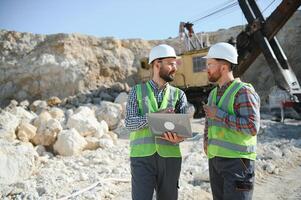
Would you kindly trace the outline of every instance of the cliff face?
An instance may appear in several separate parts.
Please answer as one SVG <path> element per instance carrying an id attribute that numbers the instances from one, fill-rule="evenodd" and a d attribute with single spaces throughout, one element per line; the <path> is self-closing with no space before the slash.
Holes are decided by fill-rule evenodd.
<path id="1" fill-rule="evenodd" d="M 40 35 L 28 33 L 21 33 L 12 31 L 0 30 L 0 101 L 2 106 L 8 103 L 11 99 L 24 100 L 44 99 L 53 96 L 57 96 L 61 98 L 66 97 L 87 89 L 91 90 L 101 86 L 109 87 L 117 82 L 126 83 L 132 85 L 139 80 L 135 74 L 139 65 L 140 58 L 147 56 L 149 51 L 154 44 L 166 43 L 175 47 L 178 53 L 184 50 L 182 42 L 177 38 L 160 41 L 146 41 L 137 39 L 125 40 L 120 40 L 112 38 L 98 38 L 91 36 L 71 34 Z M 301 46 L 301 12 L 298 11 L 277 35 L 278 39 L 286 54 L 290 63 L 298 78 L 301 82 L 301 68 L 297 66 L 301 63 L 301 57 L 298 51 Z M 262 54 L 252 65 L 242 77 L 243 80 L 253 84 L 260 94 L 264 95 L 275 83 L 271 72 Z M 241 25 L 228 29 L 224 29 L 209 33 L 211 44 L 221 41 L 226 41 L 230 36 L 236 36 L 242 29 Z"/>
<path id="2" fill-rule="evenodd" d="M 141 40 L 119 40 L 112 38 L 98 38 L 90 36 L 78 35 L 74 34 L 38 35 L 8 31 L 0 31 L 0 100 L 2 104 L 11 99 L 22 100 L 27 99 L 31 100 L 36 99 L 43 99 L 53 96 L 64 97 L 72 95 L 86 89 L 93 89 L 104 85 L 108 87 L 116 82 L 126 82 L 131 83 L 135 81 L 134 73 L 139 63 L 139 59 L 147 55 L 153 43 Z"/>

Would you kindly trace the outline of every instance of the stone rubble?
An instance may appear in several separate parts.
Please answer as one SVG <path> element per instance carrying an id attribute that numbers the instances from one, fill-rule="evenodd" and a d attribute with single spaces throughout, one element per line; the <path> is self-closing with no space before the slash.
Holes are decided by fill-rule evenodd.
<path id="1" fill-rule="evenodd" d="M 95 184 L 91 189 L 78 195 L 73 199 L 117 199 L 121 200 L 130 199 L 130 184 L 129 147 L 128 132 L 124 126 L 124 118 L 122 114 L 122 104 L 103 101 L 98 105 L 92 105 L 88 104 L 67 109 L 58 105 L 52 107 L 44 106 L 42 111 L 31 105 L 24 106 L 15 102 L 8 108 L 1 110 L 4 114 L 0 116 L 1 135 L 10 135 L 10 137 L 0 137 L 0 199 L 59 199 L 71 195 Z M 280 174 L 288 167 L 296 167 L 301 160 L 301 121 L 288 119 L 283 123 L 274 122 L 268 119 L 262 119 L 260 132 L 258 136 L 258 157 L 256 163 L 256 182 L 274 174 Z M 204 124 L 204 118 L 191 120 L 193 131 L 201 133 L 192 138 L 187 140 L 181 144 L 183 160 L 180 182 L 179 199 L 194 200 L 211 199 L 207 158 L 203 151 L 202 135 Z M 113 109 L 101 109 L 103 102 L 107 107 L 118 108 L 118 118 L 96 118 L 95 112 L 102 116 L 110 116 Z M 85 120 L 72 123 L 68 122 L 79 114 L 78 120 Z M 122 103 L 126 102 L 126 93 L 122 93 Z M 109 123 L 119 124 L 113 128 L 109 128 Z M 44 130 L 39 132 L 39 140 L 35 139 L 39 129 Z"/>

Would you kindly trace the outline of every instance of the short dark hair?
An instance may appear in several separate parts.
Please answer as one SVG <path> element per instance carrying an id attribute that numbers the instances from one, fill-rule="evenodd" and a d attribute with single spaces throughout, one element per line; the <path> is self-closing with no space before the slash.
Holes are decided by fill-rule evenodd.
<path id="1" fill-rule="evenodd" d="M 237 64 L 234 64 L 224 59 L 215 58 L 215 60 L 222 62 L 224 62 L 228 64 L 229 68 L 230 71 L 234 71 L 233 70 L 236 65 Z"/>

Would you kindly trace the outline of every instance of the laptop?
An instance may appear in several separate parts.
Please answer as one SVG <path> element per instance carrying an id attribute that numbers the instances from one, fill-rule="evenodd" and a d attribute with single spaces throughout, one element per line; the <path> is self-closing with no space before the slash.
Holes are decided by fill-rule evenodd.
<path id="1" fill-rule="evenodd" d="M 168 131 L 178 133 L 176 134 L 182 137 L 188 138 L 193 136 L 192 133 L 190 120 L 191 116 L 190 114 L 185 114 L 165 113 L 148 113 L 147 115 L 148 125 L 149 123 L 149 128 L 153 135 L 162 136 L 163 133 Z"/>

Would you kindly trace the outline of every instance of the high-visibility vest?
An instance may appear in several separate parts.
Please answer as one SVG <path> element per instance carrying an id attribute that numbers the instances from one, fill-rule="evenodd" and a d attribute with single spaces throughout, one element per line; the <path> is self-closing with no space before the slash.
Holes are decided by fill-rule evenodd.
<path id="1" fill-rule="evenodd" d="M 257 137 L 227 128 L 222 123 L 215 120 L 208 119 L 208 159 L 212 158 L 216 156 L 220 157 L 233 158 L 245 158 L 253 160 L 257 159 L 256 158 L 256 147 Z M 217 105 L 218 108 L 223 110 L 231 115 L 235 114 L 233 106 L 235 100 L 235 96 L 239 90 L 245 85 L 249 85 L 253 89 L 251 85 L 243 82 L 233 81 L 231 85 L 227 88 Z M 208 105 L 216 105 L 217 95 L 217 88 L 214 88 L 211 92 L 208 99 Z"/>
<path id="2" fill-rule="evenodd" d="M 137 131 L 131 132 L 130 137 L 130 157 L 143 157 L 152 155 L 156 152 L 163 157 L 181 157 L 181 153 L 180 151 L 179 144 L 175 144 L 163 139 L 154 136 L 150 131 L 148 127 L 147 128 L 141 129 Z M 136 91 L 139 109 L 139 113 L 143 116 L 147 113 L 157 112 L 160 109 L 171 108 L 175 108 L 176 103 L 179 98 L 179 89 L 178 89 L 169 85 L 168 84 L 161 104 L 159 108 L 150 83 L 148 82 L 144 84 L 140 84 L 136 86 Z"/>

